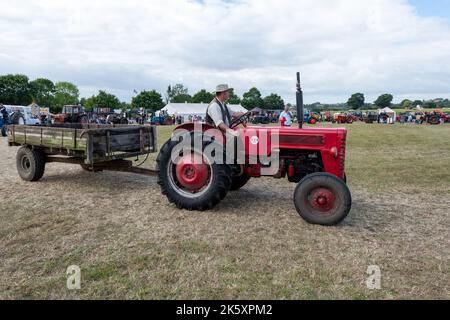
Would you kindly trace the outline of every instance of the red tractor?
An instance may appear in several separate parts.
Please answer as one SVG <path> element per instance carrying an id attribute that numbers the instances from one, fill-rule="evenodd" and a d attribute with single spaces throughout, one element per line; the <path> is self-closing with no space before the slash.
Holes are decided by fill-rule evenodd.
<path id="1" fill-rule="evenodd" d="M 303 128 L 303 120 L 299 124 L 299 128 L 246 126 L 250 119 L 250 114 L 248 113 L 233 121 L 231 126 L 235 134 L 232 139 L 211 126 L 191 123 L 179 126 L 173 134 L 171 139 L 164 144 L 157 158 L 157 167 L 158 183 L 170 202 L 182 209 L 203 211 L 211 209 L 224 199 L 228 192 L 240 190 L 251 178 L 270 176 L 276 178 L 286 178 L 297 185 L 294 192 L 294 204 L 299 214 L 309 223 L 329 226 L 338 224 L 345 219 L 351 208 L 352 201 L 350 191 L 346 184 L 345 163 L 347 130 L 343 128 Z M 300 83 L 300 77 L 297 73 L 297 114 L 303 114 L 303 95 Z"/>
<path id="2" fill-rule="evenodd" d="M 339 113 L 334 115 L 333 123 L 344 124 L 352 124 L 355 120 L 354 116 L 351 115 L 346 113 Z"/>
<path id="3" fill-rule="evenodd" d="M 87 115 L 84 109 L 81 105 L 67 105 L 63 107 L 62 112 L 54 117 L 54 123 L 57 124 L 85 124 L 89 123 L 89 120 Z"/>

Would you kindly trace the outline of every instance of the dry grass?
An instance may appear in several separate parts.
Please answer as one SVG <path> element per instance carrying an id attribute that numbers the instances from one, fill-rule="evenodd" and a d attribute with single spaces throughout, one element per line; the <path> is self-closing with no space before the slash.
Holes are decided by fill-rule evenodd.
<path id="1" fill-rule="evenodd" d="M 7 148 L 5 139 L 0 140 L 0 192 L 4 197 L 0 204 L 0 298 L 151 299 L 171 298 L 316 299 L 375 299 L 450 298 L 450 247 L 449 240 L 450 220 L 450 126 L 391 126 L 356 124 L 350 126 L 347 171 L 355 204 L 348 219 L 340 227 L 328 228 L 309 225 L 299 218 L 292 203 L 293 186 L 284 180 L 254 179 L 241 192 L 231 193 L 213 212 L 197 213 L 178 210 L 161 196 L 155 179 L 135 175 L 109 172 L 90 174 L 73 165 L 49 164 L 43 180 L 37 183 L 22 183 L 15 170 L 15 148 Z M 65 271 L 72 263 L 82 268 L 82 290 L 67 291 Z M 367 267 L 373 264 L 380 265 L 382 272 L 382 290 L 369 291 L 365 285 Z M 163 126 L 159 130 L 160 144 L 167 138 L 172 128 Z"/>

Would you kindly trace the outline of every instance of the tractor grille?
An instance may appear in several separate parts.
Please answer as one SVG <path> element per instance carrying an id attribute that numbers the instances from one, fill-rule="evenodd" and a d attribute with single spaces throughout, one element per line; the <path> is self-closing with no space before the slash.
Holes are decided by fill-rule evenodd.
<path id="1" fill-rule="evenodd" d="M 281 144 L 294 145 L 323 145 L 324 141 L 324 137 L 322 136 L 300 135 L 280 135 L 279 138 L 279 143 Z"/>
<path id="2" fill-rule="evenodd" d="M 339 169 L 342 173 L 345 169 L 345 164 L 346 146 L 346 138 L 342 138 L 340 141 L 339 148 L 339 155 L 338 153 L 339 161 Z"/>

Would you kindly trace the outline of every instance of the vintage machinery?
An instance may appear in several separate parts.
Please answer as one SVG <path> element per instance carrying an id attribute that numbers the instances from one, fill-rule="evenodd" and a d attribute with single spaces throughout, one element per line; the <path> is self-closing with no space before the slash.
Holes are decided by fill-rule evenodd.
<path id="1" fill-rule="evenodd" d="M 95 118 L 96 122 L 102 124 L 112 124 L 119 125 L 117 124 L 125 125 L 129 123 L 128 120 L 124 114 L 115 113 L 111 108 L 94 108 L 92 112 L 92 117 Z"/>
<path id="2" fill-rule="evenodd" d="M 237 137 L 233 139 L 226 139 L 221 131 L 206 125 L 184 124 L 175 130 L 172 138 L 164 144 L 157 158 L 157 166 L 158 182 L 164 195 L 179 208 L 190 210 L 206 210 L 211 209 L 224 199 L 229 191 L 239 190 L 252 178 L 271 176 L 275 178 L 286 178 L 297 185 L 294 194 L 294 204 L 299 214 L 309 223 L 325 225 L 335 225 L 342 221 L 349 213 L 352 201 L 350 192 L 346 184 L 345 165 L 347 130 L 343 128 L 314 128 L 303 129 L 303 118 L 299 119 L 299 128 L 287 128 L 247 126 L 250 116 L 250 112 L 232 122 L 231 127 Z M 303 95 L 300 83 L 300 75 L 297 73 L 297 114 L 303 115 Z"/>
<path id="3" fill-rule="evenodd" d="M 67 105 L 65 106 L 64 106 L 61 113 L 55 116 L 54 117 L 54 123 L 57 124 L 86 124 L 89 122 L 87 114 L 85 112 L 84 108 L 80 105 Z"/>
<path id="4" fill-rule="evenodd" d="M 352 124 L 355 120 L 355 119 L 352 115 L 345 113 L 339 113 L 335 114 L 333 119 L 333 123 L 344 124 Z"/>

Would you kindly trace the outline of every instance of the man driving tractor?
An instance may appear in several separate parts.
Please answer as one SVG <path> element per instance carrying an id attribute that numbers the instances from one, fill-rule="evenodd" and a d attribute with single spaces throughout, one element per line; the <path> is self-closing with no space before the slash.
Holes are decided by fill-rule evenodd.
<path id="1" fill-rule="evenodd" d="M 222 84 L 217 86 L 215 92 L 216 96 L 212 102 L 208 106 L 205 119 L 206 123 L 219 129 L 224 133 L 228 133 L 234 135 L 238 134 L 230 128 L 233 118 L 237 118 L 241 117 L 244 113 L 234 112 L 227 106 L 226 101 L 230 98 L 230 93 L 233 89 L 226 84 Z"/>

